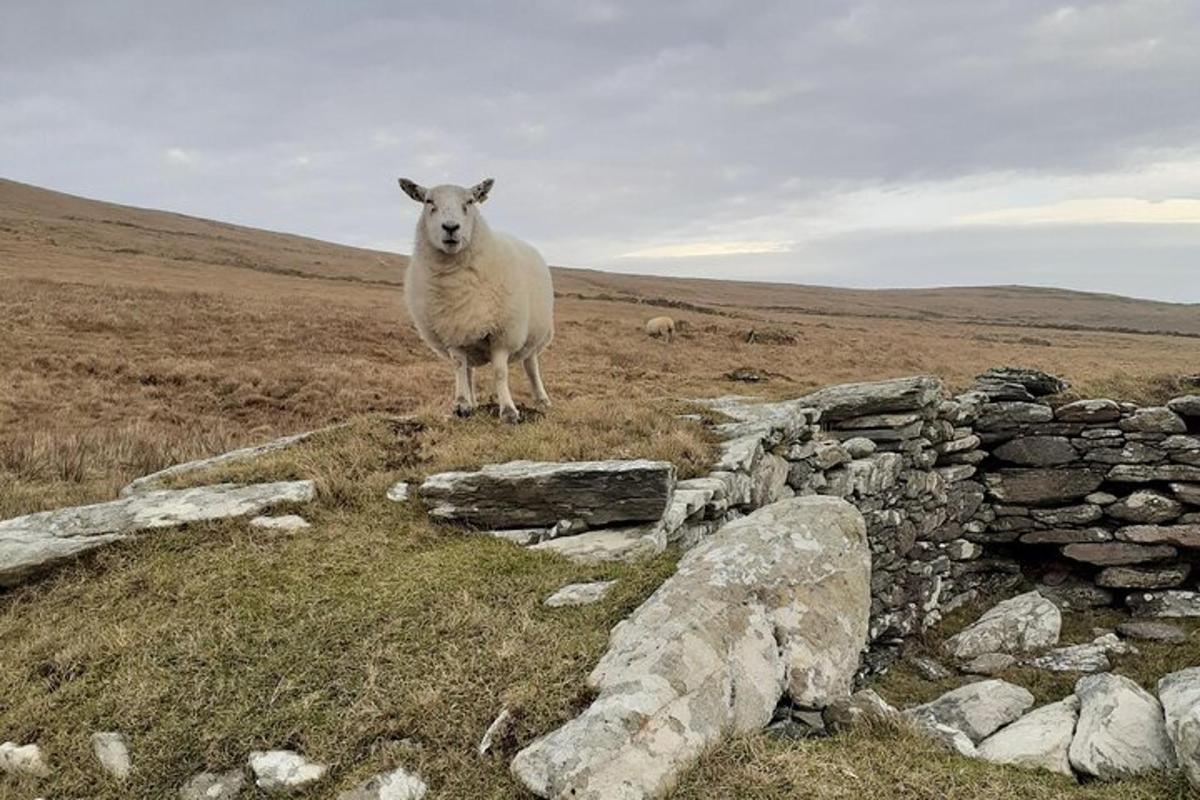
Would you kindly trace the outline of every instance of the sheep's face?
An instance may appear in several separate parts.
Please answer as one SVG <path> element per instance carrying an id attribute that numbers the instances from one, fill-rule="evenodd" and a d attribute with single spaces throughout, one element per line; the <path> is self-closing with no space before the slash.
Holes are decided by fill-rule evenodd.
<path id="1" fill-rule="evenodd" d="M 469 247 L 479 215 L 478 204 L 486 200 L 493 182 L 490 178 L 470 188 L 453 185 L 442 185 L 428 189 L 402 177 L 400 184 L 403 190 L 414 200 L 424 205 L 419 225 L 432 247 L 448 255 L 459 254 Z"/>

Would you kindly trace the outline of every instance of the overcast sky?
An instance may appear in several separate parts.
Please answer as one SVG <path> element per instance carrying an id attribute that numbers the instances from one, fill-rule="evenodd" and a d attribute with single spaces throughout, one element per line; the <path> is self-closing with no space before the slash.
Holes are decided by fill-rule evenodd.
<path id="1" fill-rule="evenodd" d="M 880 0 L 876 3 L 718 0 L 569 3 L 562 0 L 511 2 L 242 2 L 145 0 L 6 2 L 0 14 L 0 176 L 103 199 L 408 253 L 417 208 L 395 185 L 400 174 L 429 185 L 497 179 L 485 211 L 493 224 L 535 242 L 551 263 L 614 270 L 872 287 L 1022 283 L 1071 287 L 1180 301 L 1200 302 L 1200 1 L 1136 0 L 1058 5 L 1040 0 Z"/>

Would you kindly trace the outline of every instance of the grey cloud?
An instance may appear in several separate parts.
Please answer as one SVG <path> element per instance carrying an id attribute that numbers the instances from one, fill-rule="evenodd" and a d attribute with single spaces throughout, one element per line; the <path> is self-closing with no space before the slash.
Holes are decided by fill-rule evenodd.
<path id="1" fill-rule="evenodd" d="M 513 2 L 205 3 L 116 0 L 104 3 L 26 3 L 6 10 L 0 46 L 0 174 L 54 188 L 360 244 L 406 239 L 413 215 L 394 186 L 400 172 L 430 182 L 499 179 L 490 212 L 496 222 L 548 245 L 550 258 L 594 261 L 616 244 L 730 228 L 747 216 L 813 209 L 838 192 L 1004 171 L 1071 176 L 1133 164 L 1148 151 L 1192 146 L 1200 132 L 1194 80 L 1200 72 L 1200 5 L 1184 1 L 1078 3 L 1065 13 L 1039 0 L 922 0 L 918 2 L 653 2 L 566 3 L 547 0 Z M 186 165 L 165 158 L 172 147 L 194 155 Z M 863 278 L 887 283 L 887 272 Z"/>

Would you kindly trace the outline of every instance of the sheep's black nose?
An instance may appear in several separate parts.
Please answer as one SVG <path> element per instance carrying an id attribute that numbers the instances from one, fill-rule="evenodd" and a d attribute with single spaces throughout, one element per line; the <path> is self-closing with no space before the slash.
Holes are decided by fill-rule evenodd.
<path id="1" fill-rule="evenodd" d="M 460 227 L 460 223 L 450 222 L 444 222 L 442 225 L 443 229 L 448 233 L 453 233 L 457 231 Z"/>

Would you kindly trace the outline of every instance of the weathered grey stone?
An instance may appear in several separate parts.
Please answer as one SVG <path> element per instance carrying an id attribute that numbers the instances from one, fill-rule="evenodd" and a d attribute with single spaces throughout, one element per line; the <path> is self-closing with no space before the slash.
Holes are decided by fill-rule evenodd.
<path id="1" fill-rule="evenodd" d="M 794 495 L 794 491 L 787 485 L 789 466 L 787 461 L 780 457 L 770 453 L 765 453 L 753 469 L 751 475 L 752 480 L 751 505 L 760 507 Z"/>
<path id="2" fill-rule="evenodd" d="M 1103 472 L 1081 468 L 1073 469 L 1007 469 L 987 474 L 985 480 L 988 490 L 994 498 L 1003 503 L 1038 505 L 1052 505 L 1064 503 L 1084 497 L 1099 488 L 1104 479 Z"/>
<path id="3" fill-rule="evenodd" d="M 826 473 L 828 484 L 822 493 L 845 497 L 853 495 L 863 497 L 878 494 L 895 485 L 899 479 L 903 469 L 903 457 L 895 453 L 879 453 L 868 458 L 851 461 L 837 469 Z"/>
<path id="4" fill-rule="evenodd" d="M 1115 535 L 1118 540 L 1141 544 L 1168 544 L 1186 548 L 1200 548 L 1200 524 L 1181 524 L 1179 525 L 1139 525 L 1123 527 L 1117 530 Z"/>
<path id="5" fill-rule="evenodd" d="M 561 519 L 580 519 L 590 527 L 623 522 L 646 522 L 659 520 L 666 510 L 675 482 L 675 469 L 669 462 L 634 460 L 630 461 L 550 462 L 517 461 L 486 466 L 477 472 L 447 472 L 430 476 L 421 485 L 419 493 L 433 518 L 491 528 L 520 528 L 554 524 Z"/>
<path id="6" fill-rule="evenodd" d="M 1118 448 L 1098 448 L 1090 449 L 1084 456 L 1084 461 L 1088 462 L 1113 465 L 1122 464 L 1151 464 L 1164 461 L 1166 457 L 1162 451 L 1153 447 L 1136 442 L 1129 442 Z"/>
<path id="7" fill-rule="evenodd" d="M 945 551 L 947 556 L 951 559 L 957 561 L 973 560 L 983 555 L 983 547 L 979 544 L 970 541 L 966 539 L 957 539 L 947 543 Z"/>
<path id="8" fill-rule="evenodd" d="M 1194 435 L 1170 435 L 1158 445 L 1164 450 L 1169 451 L 1195 451 L 1200 450 L 1200 436 Z"/>
<path id="9" fill-rule="evenodd" d="M 852 730 L 864 724 L 899 721 L 902 717 L 899 711 L 880 697 L 876 692 L 870 689 L 863 689 L 848 697 L 837 697 L 823 712 L 824 723 L 830 732 L 837 733 Z"/>
<path id="10" fill-rule="evenodd" d="M 1200 617 L 1200 593 L 1192 591 L 1172 590 L 1151 592 L 1133 592 L 1126 596 L 1126 604 L 1135 616 L 1169 618 Z"/>
<path id="11" fill-rule="evenodd" d="M 1091 504 L 1103 507 L 1110 505 L 1119 499 L 1117 496 L 1106 492 L 1095 492 L 1085 496 L 1085 501 Z"/>
<path id="12" fill-rule="evenodd" d="M 896 428 L 845 429 L 831 429 L 828 434 L 844 441 L 854 438 L 866 438 L 878 444 L 902 443 L 918 439 L 922 433 L 923 422 L 919 420 L 907 426 Z"/>
<path id="13" fill-rule="evenodd" d="M 1090 527 L 1092 528 L 1059 528 L 1043 530 L 1038 530 L 1022 534 L 1019 540 L 1025 544 L 1051 544 L 1094 543 L 1111 541 L 1114 534 L 1103 528 Z"/>
<path id="14" fill-rule="evenodd" d="M 817 709 L 848 693 L 867 634 L 870 560 L 862 515 L 850 505 L 834 498 L 806 497 L 781 501 L 729 524 L 681 558 L 677 571 L 631 617 L 613 629 L 609 649 L 587 680 L 598 697 L 580 716 L 521 751 L 511 764 L 514 775 L 537 796 L 617 800 L 657 796 L 671 785 L 678 773 L 726 735 L 758 730 L 768 722 L 784 690 L 796 705 Z"/>
<path id="15" fill-rule="evenodd" d="M 952 673 L 945 667 L 933 659 L 928 657 L 915 657 L 909 660 L 915 672 L 924 679 L 930 681 L 939 681 L 951 677 Z"/>
<path id="16" fill-rule="evenodd" d="M 720 398 L 699 400 L 695 402 L 720 412 L 744 425 L 740 428 L 734 428 L 734 433 L 727 435 L 735 437 L 752 433 L 764 437 L 770 434 L 777 436 L 784 442 L 807 436 L 812 426 L 820 416 L 819 411 L 796 400 L 768 403 L 763 403 L 754 398 L 735 396 L 726 396 Z"/>
<path id="17" fill-rule="evenodd" d="M 133 770 L 126 737 L 118 732 L 98 732 L 92 734 L 91 741 L 94 754 L 103 769 L 116 780 L 125 780 Z"/>
<path id="18" fill-rule="evenodd" d="M 162 490 L 141 492 L 110 502 L 36 513 L 0 522 L 0 586 L 18 584 L 30 575 L 104 544 L 128 538 L 141 531 L 175 526 L 186 523 L 248 515 L 280 503 L 310 501 L 315 493 L 311 480 L 247 485 L 224 484 L 176 490 Z"/>
<path id="19" fill-rule="evenodd" d="M 968 464 L 961 464 L 959 465 L 953 465 L 937 467 L 935 471 L 947 484 L 953 484 L 968 480 L 976 475 L 977 471 L 975 466 Z"/>
<path id="20" fill-rule="evenodd" d="M 13 742 L 5 742 L 0 745 L 0 772 L 21 776 L 41 778 L 50 775 L 50 770 L 39 746 L 35 744 L 29 744 L 21 746 Z"/>
<path id="21" fill-rule="evenodd" d="M 409 483 L 402 481 L 394 484 L 389 488 L 386 494 L 387 499 L 393 502 L 405 502 L 409 499 L 411 487 Z"/>
<path id="22" fill-rule="evenodd" d="M 330 427 L 287 436 L 259 445 L 239 449 L 211 457 L 171 466 L 157 472 L 137 478 L 120 490 L 120 497 L 125 497 L 142 492 L 161 489 L 169 479 L 213 468 L 256 459 L 264 455 L 293 447 L 306 441 L 315 435 L 341 427 L 343 425 L 335 425 Z"/>
<path id="23" fill-rule="evenodd" d="M 936 743 L 945 749 L 967 758 L 978 758 L 977 751 L 975 744 L 967 734 L 952 726 L 926 719 L 910 719 L 909 721 L 917 732 Z"/>
<path id="24" fill-rule="evenodd" d="M 1171 482 L 1168 486 L 1175 497 L 1180 501 L 1187 504 L 1195 506 L 1200 506 L 1200 484 L 1194 484 L 1175 482 Z"/>
<path id="25" fill-rule="evenodd" d="M 874 414 L 908 412 L 931 406 L 938 401 L 942 393 L 942 383 L 935 378 L 923 376 L 882 381 L 850 384 L 827 387 L 797 400 L 822 411 L 821 419 L 827 421 L 839 421 Z"/>
<path id="26" fill-rule="evenodd" d="M 1191 565 L 1184 563 L 1152 568 L 1119 566 L 1107 567 L 1098 574 L 1095 580 L 1098 586 L 1110 588 L 1145 590 L 1171 588 L 1181 585 L 1189 575 Z"/>
<path id="27" fill-rule="evenodd" d="M 1172 399 L 1167 404 L 1168 409 L 1179 415 L 1186 417 L 1200 417 L 1200 395 L 1187 395 Z"/>
<path id="28" fill-rule="evenodd" d="M 1115 421 L 1121 417 L 1120 407 L 1116 402 L 1106 399 L 1092 399 L 1076 401 L 1062 406 L 1055 410 L 1055 418 L 1060 421 L 1067 422 L 1101 423 Z"/>
<path id="29" fill-rule="evenodd" d="M 1180 416 L 1166 407 L 1145 407 L 1137 410 L 1132 415 L 1121 420 L 1118 424 L 1121 430 L 1128 432 L 1165 433 L 1167 434 L 1186 433 L 1187 429 L 1186 425 Z"/>
<path id="30" fill-rule="evenodd" d="M 714 468 L 718 470 L 722 470 L 745 473 L 750 471 L 762 456 L 764 451 L 761 434 L 752 434 L 731 439 L 723 442 L 719 445 L 720 453 Z"/>
<path id="31" fill-rule="evenodd" d="M 1168 522 L 1178 517 L 1182 512 L 1182 505 L 1171 497 L 1153 490 L 1139 490 L 1105 508 L 1104 514 L 1126 522 L 1146 524 L 1156 524 Z"/>
<path id="32" fill-rule="evenodd" d="M 1036 435 L 1015 438 L 992 450 L 992 455 L 1003 461 L 1020 465 L 1042 467 L 1059 465 L 1079 460 L 1079 454 L 1066 437 L 1054 436 L 1040 436 Z"/>
<path id="33" fill-rule="evenodd" d="M 257 528 L 271 530 L 294 531 L 306 529 L 312 526 L 304 518 L 298 515 L 288 515 L 266 516 L 261 515 L 253 518 L 249 521 L 249 526 Z"/>
<path id="34" fill-rule="evenodd" d="M 950 455 L 962 453 L 978 448 L 981 442 L 978 436 L 971 434 L 950 440 L 936 446 L 935 448 L 940 455 Z"/>
<path id="35" fill-rule="evenodd" d="M 1176 760 L 1192 787 L 1200 789 L 1200 667 L 1192 667 L 1166 675 L 1157 682 L 1158 695 L 1164 711 L 1166 732 L 1172 744 Z"/>
<path id="36" fill-rule="evenodd" d="M 245 783 L 244 773 L 240 768 L 222 773 L 202 772 L 192 777 L 180 790 L 179 796 L 181 800 L 236 800 Z"/>
<path id="37" fill-rule="evenodd" d="M 850 458 L 857 459 L 865 458 L 875 453 L 877 449 L 877 444 L 870 439 L 861 436 L 857 436 L 843 441 L 842 446 Z"/>
<path id="38" fill-rule="evenodd" d="M 1039 403 L 1021 402 L 999 402 L 982 406 L 976 425 L 977 431 L 995 431 L 1014 428 L 1022 425 L 1051 422 L 1054 415 L 1050 408 Z"/>
<path id="39" fill-rule="evenodd" d="M 946 693 L 930 702 L 905 711 L 905 717 L 928 724 L 941 724 L 963 732 L 975 745 L 1000 728 L 1019 718 L 1033 705 L 1034 699 L 1031 693 L 1019 686 L 997 679 L 991 679 L 971 683 Z"/>
<path id="40" fill-rule="evenodd" d="M 945 642 L 946 651 L 960 659 L 968 659 L 987 653 L 1003 652 L 1008 653 L 1030 651 L 1050 646 L 1057 643 L 1061 628 L 1061 613 L 1057 607 L 1034 590 L 1003 601 L 982 615 L 980 619 Z"/>
<path id="41" fill-rule="evenodd" d="M 960 669 L 963 673 L 975 675 L 992 676 L 997 675 L 1011 668 L 1017 664 L 1017 658 L 1007 653 L 984 653 L 961 665 Z"/>
<path id="42" fill-rule="evenodd" d="M 1159 481 L 1170 482 L 1183 482 L 1200 483 L 1200 466 L 1195 466 L 1180 464 L 1160 464 L 1156 465 L 1116 465 L 1107 474 L 1107 480 L 1123 483 L 1142 483 Z"/>
<path id="43" fill-rule="evenodd" d="M 1150 641 L 1158 641 L 1170 643 L 1179 643 L 1187 640 L 1187 635 L 1185 631 L 1176 625 L 1153 621 L 1132 621 L 1119 624 L 1116 629 L 1117 633 L 1125 638 Z"/>
<path id="44" fill-rule="evenodd" d="M 838 429 L 844 430 L 865 429 L 896 429 L 907 428 L 916 423 L 922 423 L 923 419 L 920 414 L 912 413 L 895 413 L 870 415 L 839 420 L 833 425 Z"/>
<path id="45" fill-rule="evenodd" d="M 1098 506 L 1088 503 L 1074 505 L 1055 508 L 1034 508 L 1030 510 L 1030 516 L 1035 520 L 1043 524 L 1051 526 L 1071 526 L 1086 525 L 1096 521 L 1102 517 L 1103 513 Z"/>
<path id="46" fill-rule="evenodd" d="M 666 531 L 660 523 L 647 526 L 638 526 L 623 528 L 609 528 L 542 541 L 529 549 L 557 553 L 577 563 L 587 564 L 636 561 L 657 556 L 666 549 Z"/>
<path id="47" fill-rule="evenodd" d="M 1051 650 L 1026 662 L 1028 666 L 1053 672 L 1074 672 L 1091 673 L 1107 671 L 1111 668 L 1108 654 L 1122 654 L 1136 651 L 1132 646 L 1122 642 L 1112 633 L 1099 637 L 1090 643 L 1068 646 Z"/>
<path id="48" fill-rule="evenodd" d="M 1175 760 L 1172 746 L 1165 727 L 1162 707 L 1154 697 L 1126 677 L 1106 673 L 1082 677 L 1077 683 L 1075 693 L 1080 702 L 1079 720 L 1069 750 L 1070 762 L 1074 770 L 1106 780 L 1114 780 L 1175 768 Z"/>
<path id="49" fill-rule="evenodd" d="M 550 607 L 577 606 L 593 604 L 602 600 L 616 583 L 615 580 L 581 583 L 576 583 L 563 586 L 544 601 L 544 605 Z"/>
<path id="50" fill-rule="evenodd" d="M 328 770 L 327 766 L 311 761 L 292 751 L 286 750 L 273 750 L 271 751 L 253 751 L 248 758 L 248 765 L 255 778 L 255 786 L 268 792 L 288 793 L 299 791 L 321 780 Z"/>
<path id="51" fill-rule="evenodd" d="M 427 785 L 418 775 L 409 772 L 401 767 L 389 772 L 375 776 L 352 789 L 338 794 L 336 800 L 421 800 L 427 794 Z"/>
<path id="52" fill-rule="evenodd" d="M 1052 602 L 1062 610 L 1078 610 L 1111 606 L 1114 599 L 1113 592 L 1077 579 L 1070 579 L 1065 582 L 1055 586 L 1051 586 L 1044 583 L 1037 584 L 1037 591 Z"/>
<path id="53" fill-rule="evenodd" d="M 1013 383 L 1022 386 L 1031 394 L 1036 397 L 1041 397 L 1056 394 L 1064 391 L 1069 387 L 1069 383 L 1061 378 L 1038 369 L 1004 366 L 991 368 L 976 377 L 977 381 L 985 383 Z"/>
<path id="54" fill-rule="evenodd" d="M 1080 437 L 1084 440 L 1092 440 L 1123 439 L 1125 434 L 1120 429 L 1112 428 L 1086 428 L 1080 433 Z M 1115 443 L 1102 441 L 1100 446 L 1119 446 Z"/>
<path id="55" fill-rule="evenodd" d="M 1124 542 L 1103 542 L 1070 544 L 1063 547 L 1061 553 L 1070 559 L 1099 566 L 1116 566 L 1145 563 L 1170 559 L 1177 555 L 1177 551 L 1174 547 L 1163 545 L 1141 545 Z"/>
<path id="56" fill-rule="evenodd" d="M 979 757 L 994 763 L 1007 764 L 1029 769 L 1042 769 L 1069 776 L 1073 775 L 1068 754 L 1078 718 L 1079 699 L 1072 695 L 1061 701 L 1037 708 L 981 742 L 978 748 Z"/>

